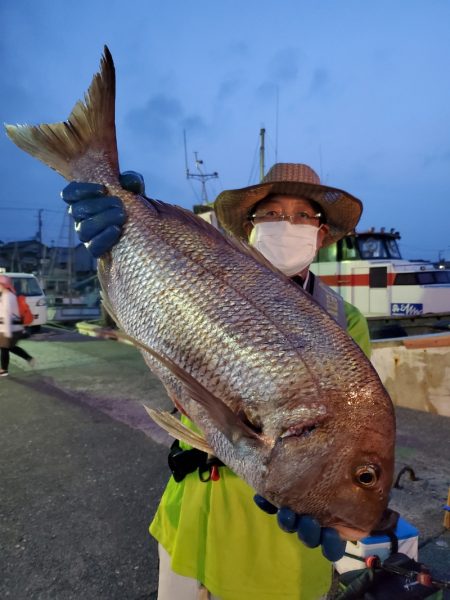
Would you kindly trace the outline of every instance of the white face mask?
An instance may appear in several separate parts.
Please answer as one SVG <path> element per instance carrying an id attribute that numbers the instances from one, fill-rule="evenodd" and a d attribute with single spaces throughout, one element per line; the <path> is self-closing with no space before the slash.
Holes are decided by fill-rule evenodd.
<path id="1" fill-rule="evenodd" d="M 301 224 L 294 225 L 287 221 L 260 223 L 255 225 L 251 232 L 249 240 L 250 245 L 259 250 L 270 262 L 287 276 L 292 276 L 301 272 L 311 264 L 317 252 L 317 240 L 319 228 L 311 225 Z"/>

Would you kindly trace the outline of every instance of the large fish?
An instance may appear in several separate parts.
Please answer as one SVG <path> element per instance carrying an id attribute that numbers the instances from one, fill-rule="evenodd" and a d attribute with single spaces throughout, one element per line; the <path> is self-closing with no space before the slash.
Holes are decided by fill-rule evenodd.
<path id="1" fill-rule="evenodd" d="M 198 445 L 212 452 L 273 504 L 316 516 L 322 525 L 336 528 L 345 539 L 359 539 L 376 527 L 387 504 L 393 473 L 395 421 L 392 404 L 373 367 L 355 343 L 316 302 L 252 250 L 231 240 L 186 210 L 124 191 L 120 185 L 115 129 L 115 72 L 111 54 L 105 47 L 100 72 L 95 75 L 83 102 L 79 101 L 66 122 L 33 126 L 6 126 L 8 136 L 21 148 L 44 162 L 68 180 L 97 182 L 106 186 L 110 195 L 118 195 L 126 206 L 127 220 L 120 242 L 99 260 L 98 272 L 105 302 L 122 329 L 141 349 L 150 368 L 160 377 L 174 403 L 195 422 L 207 441 L 198 440 Z"/>

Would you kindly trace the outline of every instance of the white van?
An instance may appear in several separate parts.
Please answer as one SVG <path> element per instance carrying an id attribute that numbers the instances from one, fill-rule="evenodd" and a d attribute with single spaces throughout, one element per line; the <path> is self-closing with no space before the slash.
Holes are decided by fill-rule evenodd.
<path id="1" fill-rule="evenodd" d="M 0 273 L 11 278 L 14 287 L 17 295 L 21 294 L 25 296 L 28 304 L 33 315 L 34 319 L 29 327 L 38 329 L 47 322 L 47 300 L 36 276 L 26 273 L 19 273 L 5 272 L 0 268 Z"/>

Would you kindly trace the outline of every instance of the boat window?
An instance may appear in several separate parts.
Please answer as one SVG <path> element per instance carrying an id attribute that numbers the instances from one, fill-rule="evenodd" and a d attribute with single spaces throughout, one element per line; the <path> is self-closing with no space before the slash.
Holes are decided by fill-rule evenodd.
<path id="1" fill-rule="evenodd" d="M 416 273 L 414 272 L 408 272 L 404 273 L 397 273 L 395 277 L 394 284 L 395 285 L 417 285 L 418 282 L 416 277 Z"/>
<path id="2" fill-rule="evenodd" d="M 397 259 L 401 259 L 401 254 L 396 239 L 385 236 L 381 237 L 375 236 L 370 236 L 366 237 L 362 236 L 358 239 L 359 248 L 362 259 L 384 259 L 388 258 Z"/>
<path id="3" fill-rule="evenodd" d="M 434 272 L 437 283 L 442 284 L 450 283 L 450 271 L 438 271 Z"/>
<path id="4" fill-rule="evenodd" d="M 373 267 L 369 269 L 369 288 L 387 288 L 387 267 Z"/>
<path id="5" fill-rule="evenodd" d="M 418 272 L 397 273 L 395 277 L 394 285 L 422 285 L 445 284 L 450 283 L 450 271 L 420 271 Z"/>
<path id="6" fill-rule="evenodd" d="M 357 255 L 357 250 L 354 238 L 352 237 L 345 237 L 342 241 L 342 246 L 341 250 L 342 254 L 342 260 L 353 260 L 359 257 Z"/>
<path id="7" fill-rule="evenodd" d="M 19 295 L 32 296 L 42 296 L 43 294 L 42 290 L 39 285 L 38 281 L 32 277 L 13 277 L 13 284 L 17 294 Z"/>
<path id="8" fill-rule="evenodd" d="M 337 244 L 330 244 L 332 245 L 320 249 L 315 260 L 315 261 L 320 263 L 325 262 L 333 262 L 337 261 Z"/>
<path id="9" fill-rule="evenodd" d="M 401 256 L 399 248 L 396 240 L 391 238 L 391 239 L 387 238 L 386 241 L 385 239 L 388 252 L 390 257 L 394 259 L 401 259 Z"/>
<path id="10" fill-rule="evenodd" d="M 386 249 L 383 243 L 382 239 L 374 237 L 368 237 L 364 238 L 359 238 L 359 247 L 362 260 L 363 259 L 371 259 L 386 258 L 388 257 Z"/>
<path id="11" fill-rule="evenodd" d="M 420 285 L 427 285 L 435 283 L 434 273 L 432 272 L 418 272 L 417 274 L 417 278 Z"/>

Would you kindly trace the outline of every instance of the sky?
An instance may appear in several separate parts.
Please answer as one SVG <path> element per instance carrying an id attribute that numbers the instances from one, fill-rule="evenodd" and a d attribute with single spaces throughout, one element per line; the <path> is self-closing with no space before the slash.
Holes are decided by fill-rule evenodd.
<path id="1" fill-rule="evenodd" d="M 195 155 L 202 160 L 203 174 L 219 173 L 204 185 L 210 201 L 221 191 L 259 182 L 259 134 L 262 127 L 266 129 L 265 171 L 276 162 L 301 162 L 312 166 L 325 184 L 343 189 L 361 199 L 365 206 L 358 230 L 384 227 L 401 231 L 401 252 L 406 259 L 450 259 L 450 2 L 446 0 L 226 0 L 165 0 L 76 0 L 0 0 L 0 118 L 3 123 L 48 123 L 66 120 L 75 102 L 82 97 L 97 69 L 105 43 L 113 55 L 117 75 L 116 126 L 121 170 L 133 169 L 144 174 L 147 195 L 188 208 L 203 201 L 200 179 L 186 176 L 186 157 L 190 174 L 197 174 Z M 71 226 L 59 193 L 66 184 L 63 178 L 14 146 L 5 135 L 0 135 L 0 241 L 27 240 L 37 236 L 39 214 L 42 220 L 42 238 L 45 243 L 67 245 Z"/>

